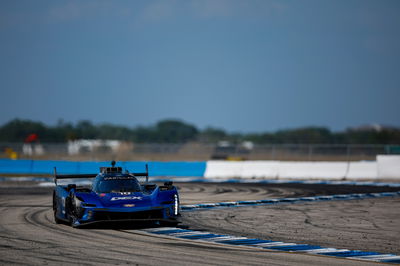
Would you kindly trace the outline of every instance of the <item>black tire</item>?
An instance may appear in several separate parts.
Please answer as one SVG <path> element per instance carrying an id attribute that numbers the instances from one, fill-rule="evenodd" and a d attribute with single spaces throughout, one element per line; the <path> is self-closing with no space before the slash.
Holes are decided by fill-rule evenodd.
<path id="1" fill-rule="evenodd" d="M 75 205 L 74 199 L 75 195 L 74 194 L 70 192 L 69 196 L 66 199 L 66 211 L 69 223 L 72 227 L 77 228 L 77 226 L 75 223 L 75 222 L 77 219 L 77 214 L 78 212 Z"/>
<path id="2" fill-rule="evenodd" d="M 69 221 L 70 225 L 74 228 L 77 228 L 77 225 L 74 223 L 75 221 L 77 219 L 71 216 L 69 217 Z"/>
<path id="3" fill-rule="evenodd" d="M 55 195 L 53 195 L 53 210 L 54 220 L 56 224 L 60 224 L 62 223 L 62 219 L 61 221 L 57 216 L 58 206 Z"/>
<path id="4" fill-rule="evenodd" d="M 179 223 L 180 222 L 170 221 L 160 221 L 160 226 L 165 227 L 177 227 Z"/>
<path id="5" fill-rule="evenodd" d="M 55 210 L 54 213 L 54 220 L 56 224 L 61 224 L 62 223 L 62 219 L 61 221 L 58 217 L 57 219 L 56 212 Z"/>

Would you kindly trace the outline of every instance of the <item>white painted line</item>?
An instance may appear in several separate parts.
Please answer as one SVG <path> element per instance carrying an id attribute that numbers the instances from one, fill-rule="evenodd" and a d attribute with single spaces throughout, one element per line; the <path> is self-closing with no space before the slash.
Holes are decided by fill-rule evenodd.
<path id="1" fill-rule="evenodd" d="M 332 196 L 319 196 L 316 198 L 323 199 L 331 199 L 334 197 Z"/>
<path id="2" fill-rule="evenodd" d="M 302 197 L 298 199 L 301 200 L 312 200 L 310 201 L 315 200 L 317 199 L 314 197 Z"/>
<path id="3" fill-rule="evenodd" d="M 332 252 L 338 251 L 338 249 L 334 248 L 320 248 L 318 249 L 304 250 L 300 252 L 313 253 L 317 253 Z"/>
<path id="4" fill-rule="evenodd" d="M 252 244 L 252 245 L 260 247 L 269 246 L 272 244 L 278 244 L 276 245 L 281 244 L 285 244 L 284 242 L 276 241 L 275 242 L 261 243 L 256 244 Z"/>
<path id="5" fill-rule="evenodd" d="M 182 205 L 182 207 L 191 208 L 195 208 L 198 206 L 196 205 Z"/>
<path id="6" fill-rule="evenodd" d="M 278 247 L 291 246 L 296 246 L 300 244 L 292 243 L 264 243 L 266 244 L 262 246 L 265 247 L 276 247 L 280 246 Z"/>
<path id="7" fill-rule="evenodd" d="M 55 187 L 55 184 L 52 182 L 41 182 L 43 183 L 39 183 L 38 186 L 41 187 Z"/>
<path id="8" fill-rule="evenodd" d="M 315 252 L 306 251 L 310 253 L 321 254 L 333 252 L 339 252 L 337 253 L 341 252 L 340 253 L 348 252 L 351 250 L 345 249 L 333 249 L 335 250 L 327 251 L 320 251 L 316 250 Z"/>
<path id="9" fill-rule="evenodd" d="M 189 232 L 185 232 L 173 233 L 167 235 L 179 237 L 180 236 L 198 235 L 206 235 L 211 233 L 208 232 L 193 231 Z"/>
<path id="10" fill-rule="evenodd" d="M 295 201 L 300 199 L 298 198 L 283 198 L 279 200 L 283 201 Z"/>
<path id="11" fill-rule="evenodd" d="M 265 200 L 273 202 L 277 202 L 281 200 L 279 199 L 263 199 Z"/>
<path id="12" fill-rule="evenodd" d="M 202 240 L 212 242 L 228 240 L 232 240 L 247 239 L 246 237 L 242 237 L 226 236 L 220 236 L 222 237 L 217 237 L 205 239 L 200 239 Z"/>
<path id="13" fill-rule="evenodd" d="M 394 257 L 400 257 L 398 256 L 397 256 L 389 254 L 385 254 L 381 255 L 375 255 L 359 256 L 353 258 L 359 259 L 374 260 L 378 261 L 382 259 L 389 259 L 387 258 L 392 259 Z"/>
<path id="14" fill-rule="evenodd" d="M 392 259 L 395 260 L 393 259 L 399 260 L 400 258 L 400 256 L 396 255 L 393 256 L 381 259 L 382 260 L 390 259 L 391 261 Z"/>
<path id="15" fill-rule="evenodd" d="M 351 197 L 350 193 L 349 195 L 340 194 L 338 195 L 333 195 L 334 198 L 350 198 Z"/>

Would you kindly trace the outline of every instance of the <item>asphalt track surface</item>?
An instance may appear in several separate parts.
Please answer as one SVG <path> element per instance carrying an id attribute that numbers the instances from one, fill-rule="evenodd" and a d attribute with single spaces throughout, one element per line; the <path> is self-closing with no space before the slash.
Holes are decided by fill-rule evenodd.
<path id="1" fill-rule="evenodd" d="M 53 222 L 51 206 L 51 188 L 30 187 L 34 183 L 2 182 L 0 186 L 0 265 L 69 265 L 73 264 L 86 265 L 114 265 L 118 264 L 161 265 L 167 264 L 176 265 L 286 265 L 372 265 L 377 263 L 351 260 L 332 257 L 255 249 L 246 247 L 204 243 L 197 241 L 179 239 L 151 234 L 141 231 L 139 226 L 107 225 L 83 229 L 75 229 L 65 225 L 58 225 Z M 208 230 L 218 233 L 228 233 L 239 236 L 254 236 L 277 240 L 288 240 L 298 242 L 315 243 L 330 247 L 341 247 L 339 239 L 347 235 L 346 244 L 347 248 L 399 253 L 400 234 L 399 229 L 399 198 L 346 201 L 251 207 L 243 207 L 220 210 L 187 212 L 183 213 L 184 225 L 192 229 Z M 231 184 L 179 183 L 182 204 L 289 197 L 393 191 L 398 189 L 382 187 L 282 184 Z M 350 234 L 356 227 L 359 234 Z M 377 242 L 372 244 L 371 238 L 377 238 Z M 362 243 L 363 233 L 367 238 Z M 329 234 L 325 231 L 330 228 Z"/>

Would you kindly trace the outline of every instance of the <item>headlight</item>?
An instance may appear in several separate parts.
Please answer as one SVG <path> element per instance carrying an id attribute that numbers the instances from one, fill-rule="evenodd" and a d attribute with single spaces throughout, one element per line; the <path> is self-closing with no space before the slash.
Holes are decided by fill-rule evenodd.
<path id="1" fill-rule="evenodd" d="M 178 215 L 179 207 L 179 202 L 178 197 L 175 193 L 174 198 L 174 214 L 177 215 Z"/>

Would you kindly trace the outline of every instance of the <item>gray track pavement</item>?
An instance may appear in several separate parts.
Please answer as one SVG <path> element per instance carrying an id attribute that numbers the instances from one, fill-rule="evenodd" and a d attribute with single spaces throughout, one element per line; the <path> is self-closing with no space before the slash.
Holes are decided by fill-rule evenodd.
<path id="1" fill-rule="evenodd" d="M 294 204 L 282 204 L 263 206 L 229 208 L 217 210 L 203 210 L 185 213 L 183 221 L 192 228 L 218 232 L 224 234 L 236 235 L 262 239 L 302 244 L 319 245 L 319 246 L 386 253 L 400 254 L 400 197 L 389 198 L 383 198 L 341 201 L 334 201 Z"/>
<path id="2" fill-rule="evenodd" d="M 0 264 L 61 265 L 77 264 L 82 265 L 112 265 L 119 264 L 154 265 L 202 265 L 206 264 L 213 265 L 341 265 L 373 265 L 374 263 L 356 261 L 330 257 L 261 250 L 253 248 L 237 247 L 215 244 L 207 244 L 196 241 L 175 239 L 168 237 L 148 234 L 134 228 L 115 228 L 75 229 L 65 225 L 58 225 L 53 222 L 51 207 L 51 189 L 22 187 L 15 188 L 0 186 Z M 218 201 L 248 199 L 249 194 L 257 198 L 311 195 L 316 192 L 311 189 L 295 188 L 280 186 L 277 192 L 272 188 L 248 185 L 232 184 L 225 187 L 203 184 L 179 184 L 181 192 L 183 203 L 198 203 L 208 201 Z M 186 221 L 191 228 L 201 225 L 195 216 L 187 216 L 192 222 Z M 194 212 L 190 215 L 201 215 L 205 212 Z M 229 211 L 239 211 L 238 207 Z M 254 208 L 246 208 L 246 210 L 254 210 Z M 243 232 L 239 229 L 233 232 Z"/>

